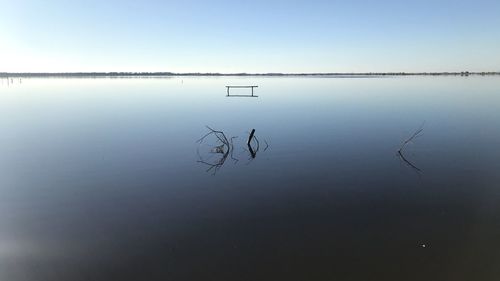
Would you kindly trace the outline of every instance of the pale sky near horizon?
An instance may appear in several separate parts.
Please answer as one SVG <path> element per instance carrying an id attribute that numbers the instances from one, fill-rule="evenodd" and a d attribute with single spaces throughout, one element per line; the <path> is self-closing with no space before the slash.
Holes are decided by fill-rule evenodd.
<path id="1" fill-rule="evenodd" d="M 175 1 L 45 1 L 23 0 L 12 1 L 0 0 L 0 72 L 134 71 L 213 72 L 326 72 L 429 71 L 500 71 L 500 1 L 482 0 L 474 1 L 450 0 L 395 1 L 391 0 L 319 1 L 206 1 L 197 0 Z"/>

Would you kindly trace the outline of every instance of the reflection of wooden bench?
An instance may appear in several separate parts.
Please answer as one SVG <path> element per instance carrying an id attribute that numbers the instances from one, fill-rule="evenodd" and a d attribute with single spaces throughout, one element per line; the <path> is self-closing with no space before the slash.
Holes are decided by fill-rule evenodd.
<path id="1" fill-rule="evenodd" d="M 259 87 L 257 86 L 226 86 L 227 90 L 227 97 L 259 97 L 254 95 L 254 88 Z M 230 93 L 230 89 L 232 88 L 251 88 L 251 95 L 231 95 Z"/>

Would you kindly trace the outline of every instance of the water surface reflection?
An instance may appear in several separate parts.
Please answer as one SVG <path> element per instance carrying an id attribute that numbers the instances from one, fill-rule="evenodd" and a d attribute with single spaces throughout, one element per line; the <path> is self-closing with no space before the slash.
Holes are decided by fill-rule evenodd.
<path id="1" fill-rule="evenodd" d="M 437 280 L 497 280 L 500 275 L 500 176 L 498 172 L 500 155 L 500 98 L 498 77 L 412 77 L 355 79 L 238 77 L 192 78 L 177 79 L 23 79 L 22 84 L 0 86 L 0 279 L 8 281 L 29 280 Z M 225 85 L 259 85 L 259 99 L 226 98 Z M 206 140 L 198 153 L 196 140 L 203 136 L 206 123 L 225 133 L 231 150 L 214 139 Z M 214 168 L 207 173 L 198 155 L 214 155 L 206 163 L 217 163 L 229 151 L 222 168 Z M 401 143 L 410 138 L 422 120 L 426 120 L 423 136 L 401 149 Z M 247 145 L 250 128 L 255 128 L 259 144 Z M 398 149 L 404 158 L 422 173 L 401 164 Z M 266 150 L 266 141 L 273 146 Z"/>

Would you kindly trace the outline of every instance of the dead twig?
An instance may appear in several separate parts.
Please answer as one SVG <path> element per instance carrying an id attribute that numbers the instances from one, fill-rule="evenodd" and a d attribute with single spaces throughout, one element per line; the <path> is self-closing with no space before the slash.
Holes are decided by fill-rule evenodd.
<path id="1" fill-rule="evenodd" d="M 405 147 L 415 139 L 421 136 L 424 128 L 425 122 L 425 120 L 420 127 L 407 139 L 404 141 L 398 151 L 398 155 L 402 161 L 410 167 L 412 168 L 419 173 L 423 171 L 416 166 L 404 156 L 404 151 Z"/>
<path id="2" fill-rule="evenodd" d="M 415 139 L 422 135 L 423 129 L 425 124 L 425 120 L 420 127 L 407 139 L 403 142 L 398 152 L 402 152 L 406 145 L 410 143 Z"/>
<path id="3" fill-rule="evenodd" d="M 206 137 L 213 134 L 216 136 L 219 141 L 228 147 L 230 146 L 230 144 L 224 133 L 222 131 L 218 131 L 213 129 L 208 126 L 206 126 L 210 131 L 197 141 L 198 143 L 202 143 Z"/>
<path id="4" fill-rule="evenodd" d="M 224 133 L 225 132 L 215 130 L 206 125 L 207 129 L 208 127 L 209 132 L 200 138 L 197 142 L 201 145 L 206 138 L 211 135 L 214 135 L 221 144 L 213 147 L 210 152 L 223 155 L 219 159 L 211 163 L 207 161 L 201 156 L 199 152 L 199 147 L 197 151 L 199 158 L 197 162 L 210 166 L 206 171 L 208 172 L 212 170 L 214 175 L 216 174 L 219 169 L 223 166 L 229 154 L 233 159 L 232 154 L 232 137 L 230 143 L 227 138 Z"/>

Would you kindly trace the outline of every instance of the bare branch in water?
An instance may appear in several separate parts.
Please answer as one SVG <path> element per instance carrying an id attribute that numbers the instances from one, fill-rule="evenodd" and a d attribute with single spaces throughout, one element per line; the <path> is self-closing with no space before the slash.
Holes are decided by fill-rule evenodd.
<path id="1" fill-rule="evenodd" d="M 206 127 L 209 131 L 196 142 L 200 144 L 197 149 L 197 152 L 199 160 L 197 162 L 204 164 L 208 166 L 207 172 L 212 171 L 214 176 L 219 169 L 223 166 L 228 156 L 233 160 L 235 164 L 240 160 L 233 156 L 234 148 L 233 139 L 238 138 L 234 136 L 228 139 L 223 131 L 215 130 L 208 126 Z M 249 160 L 248 164 L 255 158 L 260 148 L 260 144 L 259 140 L 255 134 L 255 129 L 252 129 L 252 131 L 249 135 L 247 142 L 247 148 L 243 150 L 249 153 Z M 212 139 L 210 140 L 216 143 L 206 144 L 211 148 L 209 152 L 205 151 L 203 157 L 200 153 L 200 147 L 207 138 L 208 137 L 213 135 Z M 268 149 L 269 145 L 265 139 L 264 141 L 266 145 L 264 151 Z M 214 161 L 211 159 L 218 155 L 219 155 Z"/>
<path id="2" fill-rule="evenodd" d="M 411 142 L 415 139 L 422 135 L 423 129 L 425 124 L 425 120 L 420 127 L 406 140 L 403 142 L 398 152 L 402 152 L 406 145 Z"/>
<path id="3" fill-rule="evenodd" d="M 415 170 L 419 173 L 423 171 L 417 167 L 404 156 L 404 148 L 415 139 L 421 136 L 424 128 L 425 122 L 425 120 L 420 127 L 407 139 L 404 141 L 398 151 L 398 155 L 402 161 Z"/>
<path id="4" fill-rule="evenodd" d="M 213 129 L 208 126 L 206 126 L 210 131 L 197 141 L 200 145 L 208 136 L 213 135 L 217 138 L 218 141 L 222 143 L 221 145 L 218 145 L 212 148 L 211 153 L 219 154 L 223 155 L 219 159 L 211 163 L 203 159 L 199 152 L 199 147 L 197 151 L 199 159 L 197 162 L 202 163 L 210 167 L 206 170 L 208 172 L 213 170 L 213 175 L 215 175 L 219 169 L 223 166 L 229 154 L 233 155 L 232 154 L 232 137 L 230 143 L 225 135 L 222 131 L 218 131 Z"/>
<path id="5" fill-rule="evenodd" d="M 213 129 L 208 126 L 206 126 L 209 130 L 210 131 L 197 141 L 198 143 L 202 143 L 206 137 L 213 134 L 214 135 L 215 135 L 220 142 L 229 147 L 230 145 L 230 144 L 224 133 L 222 131 L 218 131 Z"/>

